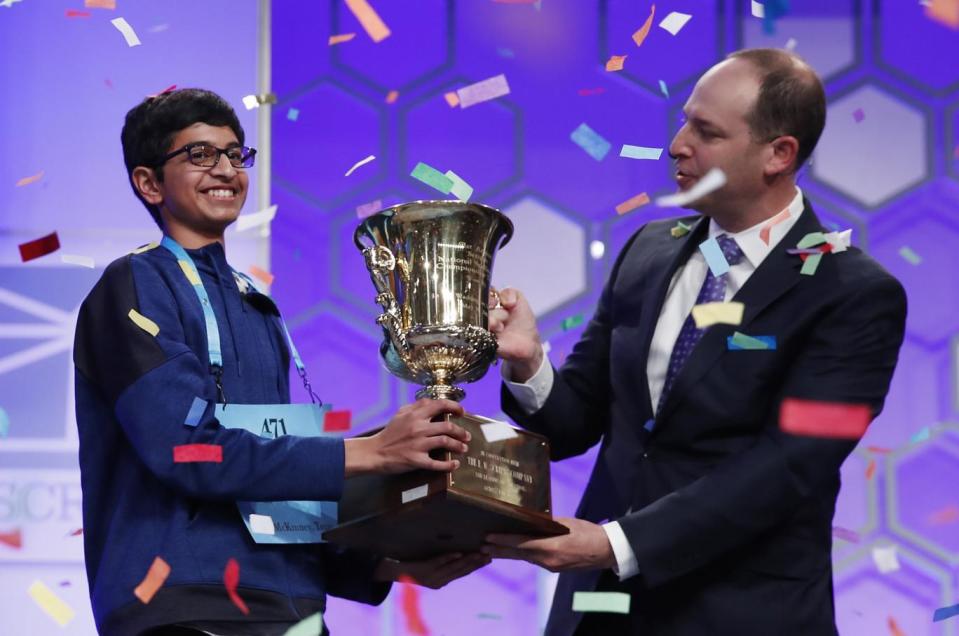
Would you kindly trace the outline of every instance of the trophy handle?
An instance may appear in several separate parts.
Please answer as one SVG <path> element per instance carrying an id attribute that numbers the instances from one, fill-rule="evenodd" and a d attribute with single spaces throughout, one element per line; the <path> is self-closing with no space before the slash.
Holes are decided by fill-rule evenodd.
<path id="1" fill-rule="evenodd" d="M 376 318 L 376 323 L 384 327 L 388 333 L 396 351 L 402 355 L 409 351 L 409 345 L 402 328 L 401 310 L 392 291 L 390 281 L 390 274 L 397 266 L 397 260 L 393 253 L 386 247 L 382 245 L 363 248 L 362 252 L 373 283 L 377 293 L 375 300 L 385 311 Z"/>

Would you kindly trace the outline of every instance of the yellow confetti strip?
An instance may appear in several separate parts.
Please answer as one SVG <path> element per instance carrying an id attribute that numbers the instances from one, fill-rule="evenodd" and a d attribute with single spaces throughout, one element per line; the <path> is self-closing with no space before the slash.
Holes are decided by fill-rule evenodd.
<path id="1" fill-rule="evenodd" d="M 694 306 L 692 310 L 692 314 L 697 328 L 702 329 L 717 323 L 736 325 L 741 325 L 744 309 L 744 304 L 740 302 L 730 302 L 726 303 L 718 302 L 706 303 Z"/>
<path id="2" fill-rule="evenodd" d="M 391 32 L 370 4 L 365 0 L 346 0 L 346 4 L 366 31 L 372 40 L 377 43 L 389 36 Z"/>
<path id="3" fill-rule="evenodd" d="M 28 589 L 30 595 L 40 608 L 62 627 L 67 625 L 75 618 L 75 613 L 73 609 L 58 597 L 45 585 L 39 581 L 34 581 Z"/>
<path id="4" fill-rule="evenodd" d="M 159 332 L 159 328 L 157 324 L 148 318 L 139 313 L 135 309 L 131 309 L 128 314 L 128 317 L 139 327 L 153 336 L 156 337 Z"/>
<path id="5" fill-rule="evenodd" d="M 201 285 L 200 279 L 194 268 L 188 263 L 182 260 L 178 260 L 178 264 L 188 280 L 193 286 Z"/>
<path id="6" fill-rule="evenodd" d="M 134 254 L 140 254 L 158 247 L 159 244 L 155 242 L 151 242 L 134 250 L 129 253 Z"/>

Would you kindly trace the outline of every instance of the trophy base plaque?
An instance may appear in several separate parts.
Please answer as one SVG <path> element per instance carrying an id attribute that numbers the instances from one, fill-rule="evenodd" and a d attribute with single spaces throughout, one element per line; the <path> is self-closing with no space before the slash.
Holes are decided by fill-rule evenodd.
<path id="1" fill-rule="evenodd" d="M 471 432 L 469 452 L 463 455 L 443 451 L 438 459 L 460 459 L 460 467 L 451 473 L 422 470 L 396 475 L 367 475 L 347 479 L 339 506 L 339 525 L 325 532 L 324 539 L 333 543 L 400 560 L 419 560 L 445 553 L 478 551 L 488 533 L 504 533 L 537 536 L 554 536 L 568 533 L 568 529 L 552 519 L 550 506 L 549 445 L 545 437 L 474 415 L 446 416 L 449 420 Z"/>

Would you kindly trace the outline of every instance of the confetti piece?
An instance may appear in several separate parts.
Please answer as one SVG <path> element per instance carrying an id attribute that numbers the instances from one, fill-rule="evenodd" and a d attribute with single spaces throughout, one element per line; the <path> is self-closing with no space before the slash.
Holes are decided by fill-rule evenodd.
<path id="1" fill-rule="evenodd" d="M 926 6 L 925 13 L 927 17 L 945 26 L 955 29 L 959 29 L 959 0 L 933 0 Z"/>
<path id="2" fill-rule="evenodd" d="M 242 98 L 242 102 L 247 110 L 251 110 L 260 106 L 260 102 L 256 95 L 247 95 Z"/>
<path id="3" fill-rule="evenodd" d="M 160 245 L 155 242 L 151 242 L 147 244 L 142 246 L 141 246 L 130 252 L 132 254 L 141 254 L 148 251 L 154 249 Z"/>
<path id="4" fill-rule="evenodd" d="M 864 112 L 862 108 L 857 108 L 852 114 L 854 119 L 856 123 L 861 123 L 865 117 Z"/>
<path id="5" fill-rule="evenodd" d="M 41 171 L 33 175 L 19 179 L 16 183 L 16 187 L 22 187 L 33 183 L 39 180 L 43 177 L 45 171 Z"/>
<path id="6" fill-rule="evenodd" d="M 457 107 L 460 103 L 459 97 L 455 91 L 449 91 L 444 94 L 444 98 L 448 105 L 452 108 Z"/>
<path id="7" fill-rule="evenodd" d="M 152 599 L 169 576 L 171 569 L 168 563 L 159 556 L 156 556 L 145 577 L 142 581 L 134 590 L 134 595 L 144 604 L 149 604 Z"/>
<path id="8" fill-rule="evenodd" d="M 382 201 L 379 199 L 356 207 L 356 213 L 358 219 L 363 219 L 375 214 L 383 208 Z"/>
<path id="9" fill-rule="evenodd" d="M 751 16 L 759 18 L 764 18 L 764 5 L 756 0 L 751 0 Z"/>
<path id="10" fill-rule="evenodd" d="M 898 560 L 897 549 L 895 545 L 873 547 L 872 552 L 873 560 L 881 574 L 887 574 L 900 570 L 900 565 Z"/>
<path id="11" fill-rule="evenodd" d="M 664 80 L 660 79 L 659 81 L 659 85 L 660 89 L 663 94 L 667 99 L 670 97 L 669 93 L 668 88 Z"/>
<path id="12" fill-rule="evenodd" d="M 196 427 L 199 423 L 207 407 L 208 403 L 207 401 L 199 397 L 195 397 L 188 412 L 184 421 L 184 425 L 192 427 Z"/>
<path id="13" fill-rule="evenodd" d="M 251 275 L 268 286 L 272 285 L 275 279 L 275 276 L 267 270 L 261 268 L 254 264 L 255 265 L 250 265 L 248 270 Z"/>
<path id="14" fill-rule="evenodd" d="M 300 113 L 299 109 L 293 108 L 289 108 L 287 115 L 287 119 L 291 121 L 297 121 Z"/>
<path id="15" fill-rule="evenodd" d="M 35 580 L 27 591 L 40 608 L 62 627 L 64 627 L 74 619 L 75 613 L 73 609 L 63 601 L 51 590 L 41 582 Z"/>
<path id="16" fill-rule="evenodd" d="M 139 327 L 155 338 L 159 332 L 159 328 L 157 324 L 134 309 L 131 308 L 127 316 Z"/>
<path id="17" fill-rule="evenodd" d="M 631 598 L 629 594 L 620 592 L 588 592 L 578 591 L 574 593 L 572 611 L 577 612 L 597 612 L 627 614 L 629 613 L 630 601 Z"/>
<path id="18" fill-rule="evenodd" d="M 570 139 L 598 162 L 605 158 L 611 148 L 611 144 L 601 136 L 590 128 L 587 124 L 582 123 L 570 134 Z"/>
<path id="19" fill-rule="evenodd" d="M 334 35 L 329 36 L 328 42 L 328 46 L 332 46 L 338 44 L 350 41 L 357 35 L 354 31 L 353 33 L 349 33 Z"/>
<path id="20" fill-rule="evenodd" d="M 236 224 L 236 231 L 240 232 L 270 223 L 274 219 L 279 205 L 275 204 L 263 210 L 252 214 L 238 216 Z"/>
<path id="21" fill-rule="evenodd" d="M 913 266 L 917 266 L 922 263 L 922 258 L 913 250 L 907 246 L 902 246 L 899 250 L 899 255 Z"/>
<path id="22" fill-rule="evenodd" d="M 860 535 L 855 531 L 833 525 L 832 531 L 832 535 L 837 538 L 839 538 L 852 543 L 858 544 L 861 540 Z"/>
<path id="23" fill-rule="evenodd" d="M 117 17 L 119 18 L 112 19 L 111 22 L 123 36 L 126 42 L 129 47 L 139 46 L 141 42 L 130 24 L 122 17 Z"/>
<path id="24" fill-rule="evenodd" d="M 410 176 L 428 185 L 445 194 L 449 193 L 453 183 L 451 179 L 425 163 L 419 161 L 411 173 Z"/>
<path id="25" fill-rule="evenodd" d="M 596 260 L 603 258 L 605 251 L 605 244 L 601 241 L 595 240 L 590 243 L 590 254 L 593 259 Z"/>
<path id="26" fill-rule="evenodd" d="M 81 255 L 61 254 L 60 258 L 62 263 L 75 265 L 90 268 L 95 268 L 95 262 L 93 258 Z"/>
<path id="27" fill-rule="evenodd" d="M 497 50 L 497 54 L 505 58 L 514 58 L 515 56 L 514 52 L 511 49 L 499 47 Z"/>
<path id="28" fill-rule="evenodd" d="M 395 103 L 398 99 L 399 95 L 399 91 L 395 90 L 390 90 L 387 94 L 385 98 L 385 103 L 390 104 Z"/>
<path id="29" fill-rule="evenodd" d="M 165 31 L 169 28 L 169 24 L 163 23 L 164 24 L 159 24 L 149 28 L 148 30 L 153 33 L 157 33 Z"/>
<path id="30" fill-rule="evenodd" d="M 619 71 L 623 69 L 625 60 L 627 57 L 627 55 L 620 56 L 612 55 L 605 65 L 605 70 L 611 72 Z"/>
<path id="31" fill-rule="evenodd" d="M 5 409 L 0 406 L 0 438 L 5 438 L 8 436 L 10 425 L 10 421 L 9 416 Z"/>
<path id="32" fill-rule="evenodd" d="M 823 236 L 831 247 L 833 253 L 839 253 L 847 250 L 851 245 L 851 238 L 852 228 L 841 231 L 835 231 L 827 233 Z"/>
<path id="33" fill-rule="evenodd" d="M 116 10 L 116 0 L 85 0 L 85 7 L 88 8 Z"/>
<path id="34" fill-rule="evenodd" d="M 252 513 L 249 516 L 250 525 L 252 532 L 259 534 L 271 535 L 275 535 L 275 527 L 274 522 L 271 516 Z"/>
<path id="35" fill-rule="evenodd" d="M 894 618 L 890 616 L 887 620 L 890 632 L 890 636 L 906 636 L 905 634 L 899 626 L 897 622 Z"/>
<path id="36" fill-rule="evenodd" d="M 670 229 L 670 233 L 673 238 L 680 238 L 684 236 L 690 232 L 691 228 L 690 226 L 681 221 L 677 221 L 677 225 Z"/>
<path id="37" fill-rule="evenodd" d="M 645 160 L 658 160 L 661 156 L 664 148 L 643 147 L 624 144 L 621 149 L 620 157 Z"/>
<path id="38" fill-rule="evenodd" d="M 202 283 L 197 272 L 191 264 L 183 260 L 178 260 L 178 264 L 191 285 L 196 286 L 202 285 Z"/>
<path id="39" fill-rule="evenodd" d="M 912 436 L 910 438 L 909 442 L 912 444 L 918 443 L 926 441 L 930 438 L 930 429 L 928 426 L 923 428 Z"/>
<path id="40" fill-rule="evenodd" d="M 347 410 L 339 411 L 327 411 L 324 417 L 323 430 L 329 432 L 342 431 L 346 431 L 350 429 L 351 421 L 351 411 Z"/>
<path id="41" fill-rule="evenodd" d="M 65 12 L 65 17 L 70 18 L 88 18 L 92 16 L 90 12 L 73 9 L 67 9 Z"/>
<path id="42" fill-rule="evenodd" d="M 404 504 L 427 496 L 428 492 L 428 484 L 422 484 L 422 485 L 406 490 L 401 493 L 401 503 Z"/>
<path id="43" fill-rule="evenodd" d="M 615 208 L 615 210 L 618 215 L 622 215 L 649 203 L 650 199 L 647 193 L 643 192 L 619 204 Z"/>
<path id="44" fill-rule="evenodd" d="M 866 480 L 870 480 L 874 477 L 877 467 L 877 463 L 875 459 L 870 459 L 867 465 L 865 472 L 865 476 Z"/>
<path id="45" fill-rule="evenodd" d="M 472 196 L 474 189 L 464 180 L 451 170 L 449 170 L 443 175 L 451 180 L 452 184 L 449 192 L 455 196 L 460 200 L 466 202 Z"/>
<path id="46" fill-rule="evenodd" d="M 632 38 L 637 47 L 641 46 L 648 35 L 654 19 L 655 11 L 655 4 L 653 4 L 651 8 L 650 13 L 642 27 L 632 34 Z"/>
<path id="47" fill-rule="evenodd" d="M 232 602 L 238 607 L 243 614 L 248 615 L 249 610 L 245 603 L 239 595 L 237 589 L 240 579 L 240 567 L 238 562 L 234 558 L 230 558 L 227 563 L 224 572 L 223 581 L 229 597 Z"/>
<path id="48" fill-rule="evenodd" d="M 681 30 L 692 17 L 691 15 L 673 11 L 657 25 L 675 36 Z"/>
<path id="49" fill-rule="evenodd" d="M 516 430 L 506 422 L 497 422 L 484 423 L 480 425 L 482 432 L 487 443 L 492 443 L 514 438 L 518 437 Z"/>
<path id="50" fill-rule="evenodd" d="M 773 216 L 765 225 L 761 227 L 759 235 L 761 240 L 767 245 L 769 245 L 770 235 L 773 228 L 789 218 L 790 218 L 790 212 L 788 208 Z"/>
<path id="51" fill-rule="evenodd" d="M 951 504 L 932 513 L 927 518 L 927 522 L 929 525 L 936 526 L 948 525 L 959 520 L 959 508 L 955 504 Z"/>
<path id="52" fill-rule="evenodd" d="M 18 246 L 22 262 L 27 262 L 49 254 L 56 251 L 60 248 L 60 244 L 57 233 L 54 232 L 47 235 L 31 241 L 23 243 Z"/>
<path id="53" fill-rule="evenodd" d="M 210 444 L 188 444 L 173 446 L 173 459 L 174 463 L 198 463 L 203 462 L 222 463 L 222 446 Z"/>
<path id="54" fill-rule="evenodd" d="M 794 38 L 789 38 L 786 43 L 784 48 L 789 51 L 794 51 L 798 43 L 796 39 Z"/>
<path id="55" fill-rule="evenodd" d="M 879 454 L 888 454 L 892 452 L 892 449 L 884 447 L 874 446 L 870 445 L 865 449 L 869 452 Z"/>
<path id="56" fill-rule="evenodd" d="M 797 244 L 797 248 L 801 249 L 814 247 L 826 242 L 824 233 L 820 232 L 813 232 L 805 235 Z"/>
<path id="57" fill-rule="evenodd" d="M 503 620 L 501 615 L 483 612 L 477 614 L 477 618 L 481 620 Z"/>
<path id="58" fill-rule="evenodd" d="M 672 195 L 661 197 L 656 200 L 656 204 L 661 207 L 680 207 L 687 206 L 692 203 L 720 188 L 726 183 L 726 175 L 718 168 L 714 168 L 709 171 L 690 188 Z"/>
<path id="59" fill-rule="evenodd" d="M 732 351 L 735 350 L 776 350 L 777 346 L 776 340 L 776 336 L 751 336 L 735 331 L 732 336 L 727 337 L 727 349 Z"/>
<path id="60" fill-rule="evenodd" d="M 15 549 L 20 549 L 22 546 L 22 532 L 20 528 L 8 532 L 0 533 L 0 543 L 11 547 Z"/>
<path id="61" fill-rule="evenodd" d="M 718 277 L 724 275 L 730 270 L 730 266 L 716 238 L 712 237 L 701 243 L 698 247 L 705 259 L 713 276 Z"/>
<path id="62" fill-rule="evenodd" d="M 808 400 L 795 398 L 786 398 L 781 405 L 779 422 L 781 431 L 794 435 L 822 438 L 839 439 L 858 439 L 862 437 L 871 419 L 871 411 L 869 405 Z"/>
<path id="63" fill-rule="evenodd" d="M 822 259 L 822 253 L 818 254 L 812 254 L 808 256 L 803 263 L 800 272 L 801 275 L 811 276 L 815 274 Z"/>
<path id="64" fill-rule="evenodd" d="M 83 530 L 82 528 L 78 528 L 69 533 L 69 536 L 73 537 L 82 536 L 83 534 Z"/>
<path id="65" fill-rule="evenodd" d="M 597 88 L 580 89 L 576 92 L 581 96 L 585 96 L 596 95 L 604 93 L 606 89 L 601 87 L 595 87 Z"/>
<path id="66" fill-rule="evenodd" d="M 400 581 L 401 583 L 401 607 L 406 620 L 406 628 L 408 632 L 418 636 L 426 636 L 430 633 L 421 614 L 418 589 L 413 584 L 413 580 L 408 577 L 402 577 Z"/>
<path id="67" fill-rule="evenodd" d="M 744 305 L 740 302 L 714 302 L 697 305 L 692 308 L 692 314 L 697 328 L 702 329 L 715 324 L 724 324 L 737 325 L 741 324 L 744 310 Z"/>
<path id="68" fill-rule="evenodd" d="M 560 326 L 563 331 L 567 331 L 576 327 L 584 323 L 585 319 L 581 314 L 563 319 Z"/>
<path id="69" fill-rule="evenodd" d="M 345 174 L 346 177 L 350 176 L 356 169 L 373 161 L 376 159 L 375 155 L 370 155 L 355 163 Z"/>
<path id="70" fill-rule="evenodd" d="M 286 631 L 283 636 L 316 636 L 323 633 L 323 619 L 322 614 L 318 612 L 299 622 Z"/>
<path id="71" fill-rule="evenodd" d="M 369 36 L 375 43 L 379 43 L 391 34 L 390 30 L 375 11 L 366 0 L 345 0 L 348 7 L 363 27 Z"/>
<path id="72" fill-rule="evenodd" d="M 64 581 L 60 581 L 59 586 L 62 587 L 70 587 L 72 583 L 68 580 L 62 580 Z"/>
<path id="73" fill-rule="evenodd" d="M 940 608 L 936 609 L 933 616 L 933 621 L 938 622 L 955 616 L 959 616 L 959 604 L 953 606 Z"/>
<path id="74" fill-rule="evenodd" d="M 460 108 L 465 108 L 509 94 L 510 90 L 505 75 L 501 74 L 456 90 L 460 103 Z"/>

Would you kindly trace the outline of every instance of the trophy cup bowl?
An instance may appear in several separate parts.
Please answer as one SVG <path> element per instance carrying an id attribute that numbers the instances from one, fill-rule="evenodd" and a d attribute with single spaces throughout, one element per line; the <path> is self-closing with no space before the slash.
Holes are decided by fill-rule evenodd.
<path id="1" fill-rule="evenodd" d="M 504 214 L 488 206 L 460 201 L 417 201 L 391 207 L 365 219 L 354 232 L 354 242 L 361 251 L 376 291 L 375 300 L 383 310 L 376 321 L 385 330 L 380 352 L 387 369 L 396 376 L 422 386 L 416 397 L 462 400 L 466 392 L 457 384 L 479 380 L 496 359 L 496 338 L 488 329 L 488 302 L 495 251 L 510 240 L 514 226 Z M 501 532 L 545 536 L 564 534 L 569 530 L 552 520 L 550 509 L 549 445 L 545 437 L 476 415 L 445 416 L 473 435 L 466 455 L 436 450 L 438 459 L 460 459 L 460 467 L 451 473 L 420 470 L 398 475 L 367 475 L 348 479 L 339 506 L 339 525 L 323 534 L 328 541 L 398 559 L 420 559 L 444 552 L 477 550 L 488 533 Z"/>

